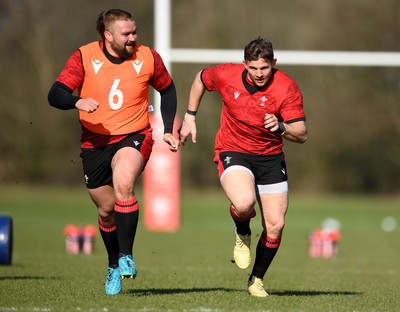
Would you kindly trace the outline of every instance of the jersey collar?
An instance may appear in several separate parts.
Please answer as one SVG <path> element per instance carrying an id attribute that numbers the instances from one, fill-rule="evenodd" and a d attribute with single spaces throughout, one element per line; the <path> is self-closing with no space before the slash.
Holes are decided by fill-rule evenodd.
<path id="1" fill-rule="evenodd" d="M 266 89 L 273 79 L 274 74 L 275 72 L 275 68 L 272 72 L 272 74 L 270 78 L 267 82 L 263 87 L 258 87 L 249 83 L 246 78 L 248 73 L 247 69 L 244 69 L 242 73 L 242 80 L 243 84 L 248 92 L 251 94 L 253 94 L 259 91 Z"/>

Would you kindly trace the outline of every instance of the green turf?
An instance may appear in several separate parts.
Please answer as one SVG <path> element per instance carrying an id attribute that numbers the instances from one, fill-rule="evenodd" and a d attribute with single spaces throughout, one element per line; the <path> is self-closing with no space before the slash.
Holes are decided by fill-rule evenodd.
<path id="1" fill-rule="evenodd" d="M 230 262 L 233 244 L 233 224 L 229 217 L 227 201 L 220 190 L 199 192 L 185 191 L 182 195 L 182 222 L 180 230 L 173 234 L 149 232 L 140 225 L 137 235 L 135 250 L 139 274 L 135 280 L 124 281 L 123 292 L 117 296 L 104 296 L 104 283 L 106 268 L 106 255 L 101 242 L 97 239 L 95 254 L 88 256 L 82 255 L 74 256 L 65 254 L 63 231 L 64 226 L 69 223 L 84 225 L 89 223 L 96 224 L 96 212 L 83 188 L 73 189 L 62 189 L 46 187 L 12 187 L 2 186 L 0 190 L 0 215 L 11 215 L 14 222 L 14 252 L 11 266 L 0 265 L 0 311 L 186 311 L 190 312 L 243 311 L 398 311 L 400 303 L 400 241 L 399 228 L 390 233 L 381 230 L 381 221 L 388 216 L 394 216 L 400 223 L 400 199 L 391 197 L 316 196 L 292 194 L 283 243 L 266 277 L 265 285 L 271 296 L 263 299 L 248 297 L 246 290 L 246 281 L 250 270 L 239 270 Z M 307 238 L 309 231 L 318 226 L 326 217 L 337 218 L 342 223 L 342 235 L 338 257 L 330 259 L 311 259 L 307 252 Z M 253 223 L 253 247 L 260 230 L 259 214 Z"/>

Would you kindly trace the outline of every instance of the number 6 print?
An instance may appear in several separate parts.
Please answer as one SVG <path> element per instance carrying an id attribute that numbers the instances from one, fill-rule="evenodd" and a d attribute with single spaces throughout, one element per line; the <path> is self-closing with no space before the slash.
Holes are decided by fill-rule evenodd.
<path id="1" fill-rule="evenodd" d="M 116 110 L 120 109 L 123 103 L 123 95 L 122 91 L 118 89 L 118 85 L 120 81 L 120 79 L 115 79 L 110 91 L 109 95 L 109 99 L 108 99 L 111 109 Z M 117 102 L 114 101 L 115 97 L 117 98 Z"/>

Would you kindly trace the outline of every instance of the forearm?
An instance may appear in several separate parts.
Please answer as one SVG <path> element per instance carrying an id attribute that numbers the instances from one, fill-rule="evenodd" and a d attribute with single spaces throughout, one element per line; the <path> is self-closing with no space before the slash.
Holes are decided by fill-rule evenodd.
<path id="1" fill-rule="evenodd" d="M 196 75 L 190 90 L 188 106 L 187 109 L 191 112 L 197 112 L 199 108 L 201 100 L 204 94 L 206 89 L 202 81 L 201 80 L 201 72 L 200 72 L 196 74 Z"/>
<path id="2" fill-rule="evenodd" d="M 64 110 L 67 110 L 76 108 L 75 106 L 76 102 L 80 99 L 79 97 L 72 94 L 73 92 L 70 88 L 65 85 L 61 83 L 56 81 L 54 83 L 49 91 L 48 96 L 48 101 L 50 105 L 56 108 Z"/>
<path id="3" fill-rule="evenodd" d="M 202 97 L 206 89 L 201 79 L 201 72 L 197 73 L 193 82 L 191 88 L 189 96 L 188 104 L 186 113 L 185 113 L 183 121 L 179 131 L 179 136 L 181 144 L 184 144 L 188 136 L 191 135 L 192 137 L 192 142 L 196 143 L 197 130 L 196 127 L 196 115 L 199 108 Z"/>
<path id="4" fill-rule="evenodd" d="M 283 124 L 285 128 L 285 132 L 281 136 L 287 140 L 297 143 L 302 143 L 306 142 L 307 138 L 307 127 L 305 121 L 296 121 L 298 122 L 290 123 L 283 123 Z"/>
<path id="5" fill-rule="evenodd" d="M 170 86 L 165 90 L 160 93 L 161 95 L 161 113 L 164 125 L 164 133 L 173 133 L 173 126 L 176 113 L 177 106 L 177 102 L 176 89 L 174 83 L 172 82 Z"/>

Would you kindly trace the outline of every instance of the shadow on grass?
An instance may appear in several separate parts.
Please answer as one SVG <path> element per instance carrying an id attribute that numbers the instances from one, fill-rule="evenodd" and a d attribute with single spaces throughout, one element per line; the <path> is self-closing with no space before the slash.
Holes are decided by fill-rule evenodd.
<path id="1" fill-rule="evenodd" d="M 2 276 L 1 275 L 0 280 L 56 280 L 61 278 L 56 277 L 52 277 L 34 276 Z"/>
<path id="2" fill-rule="evenodd" d="M 163 295 L 179 294 L 192 293 L 198 293 L 217 292 L 221 291 L 226 292 L 240 292 L 244 291 L 242 289 L 216 288 L 178 288 L 160 289 L 150 288 L 148 289 L 135 289 L 127 290 L 126 293 L 129 294 L 137 296 Z"/>
<path id="3" fill-rule="evenodd" d="M 164 295 L 178 294 L 195 293 L 220 292 L 232 293 L 235 292 L 243 292 L 243 289 L 221 288 L 182 288 L 160 289 L 150 288 L 148 289 L 135 289 L 127 290 L 125 293 L 129 295 L 141 296 Z M 359 292 L 345 291 L 298 291 L 287 290 L 283 291 L 272 291 L 268 293 L 273 296 L 321 296 L 325 295 L 346 296 L 360 295 L 363 294 Z"/>
<path id="4" fill-rule="evenodd" d="M 363 294 L 359 292 L 347 291 L 296 291 L 287 290 L 283 291 L 279 291 L 273 292 L 275 291 L 269 291 L 270 295 L 279 296 L 313 296 L 332 295 L 342 296 L 355 295 L 359 295 Z"/>

